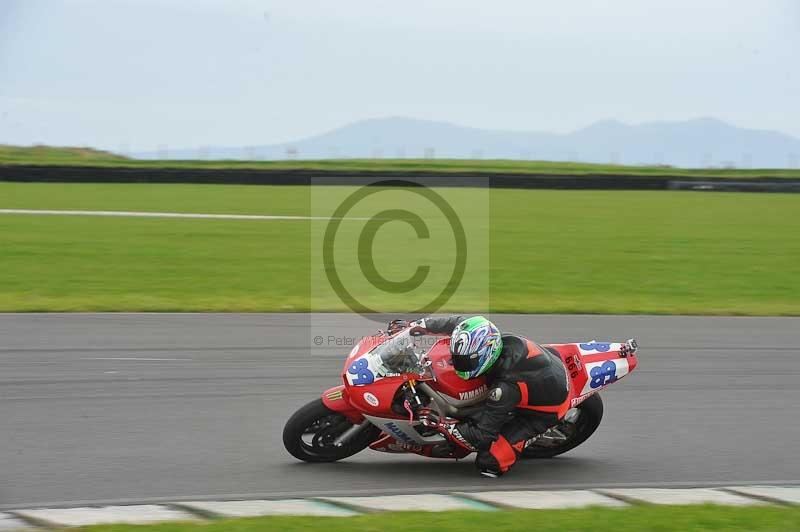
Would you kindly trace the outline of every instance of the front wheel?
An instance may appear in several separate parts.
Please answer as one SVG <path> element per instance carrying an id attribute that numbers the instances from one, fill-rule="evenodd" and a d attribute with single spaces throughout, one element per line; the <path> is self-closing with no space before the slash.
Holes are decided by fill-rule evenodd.
<path id="1" fill-rule="evenodd" d="M 570 410 L 561 422 L 538 437 L 526 447 L 521 456 L 525 458 L 550 458 L 566 452 L 578 446 L 588 439 L 598 427 L 602 419 L 603 413 L 603 402 L 599 395 L 595 393 L 575 408 Z"/>
<path id="2" fill-rule="evenodd" d="M 336 440 L 355 426 L 351 421 L 341 414 L 327 408 L 320 398 L 305 405 L 292 415 L 285 425 L 283 433 L 283 440 L 286 450 L 296 458 L 308 462 L 331 462 L 346 458 L 359 452 L 376 440 L 380 433 L 378 429 L 365 420 L 361 422 L 366 424 L 350 438 L 340 445 L 336 445 Z"/>

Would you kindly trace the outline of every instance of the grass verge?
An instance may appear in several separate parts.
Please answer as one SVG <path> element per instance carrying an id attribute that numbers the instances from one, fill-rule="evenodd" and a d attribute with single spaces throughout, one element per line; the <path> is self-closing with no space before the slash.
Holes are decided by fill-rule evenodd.
<path id="1" fill-rule="evenodd" d="M 439 189 L 465 220 L 484 225 L 486 238 L 473 247 L 488 256 L 441 311 L 466 311 L 488 308 L 495 312 L 626 313 L 726 315 L 800 315 L 800 195 L 724 193 Z M 312 285 L 324 279 L 314 269 L 314 232 L 323 222 L 154 219 L 0 215 L 0 311 L 348 311 L 347 305 L 330 292 L 311 300 Z M 121 184 L 104 185 L 0 183 L 0 208 L 113 210 L 306 215 L 316 211 L 309 187 L 275 187 Z M 379 232 L 373 248 L 377 268 L 394 279 L 405 279 L 424 258 L 435 271 L 449 272 L 453 257 L 427 248 L 408 226 L 394 221 Z M 416 302 L 401 294 L 390 294 L 358 279 L 358 269 L 350 268 L 355 296 L 379 303 L 384 311 L 407 311 Z M 314 188 L 332 207 L 354 190 L 347 187 Z M 398 204 L 376 194 L 375 209 Z M 355 243 L 337 242 L 338 247 L 356 257 Z M 441 219 L 424 217 L 436 229 Z"/>
<path id="2" fill-rule="evenodd" d="M 390 171 L 405 172 L 422 171 L 436 173 L 494 173 L 554 175 L 604 175 L 668 176 L 738 178 L 800 178 L 800 169 L 687 169 L 664 166 L 631 166 L 607 164 L 537 161 L 438 159 L 348 159 L 293 161 L 188 160 L 140 160 L 123 157 L 107 152 L 85 148 L 53 147 L 43 146 L 25 147 L 0 145 L 0 165 L 54 165 L 144 168 L 217 169 L 310 170 L 340 171 Z"/>
<path id="3" fill-rule="evenodd" d="M 492 530 L 498 532 L 504 531 L 575 532 L 617 532 L 640 531 L 667 532 L 710 531 L 788 532 L 800 529 L 800 507 L 766 507 L 680 506 L 653 506 L 644 505 L 623 509 L 597 508 L 558 510 L 511 511 L 492 512 L 456 511 L 436 513 L 414 512 L 387 513 L 376 516 L 367 516 L 332 518 L 308 517 L 267 517 L 223 520 L 209 523 L 167 523 L 152 525 L 105 525 L 80 528 L 83 532 L 249 532 L 275 530 L 285 532 L 319 530 L 330 532 L 344 531 L 363 532 L 399 532 L 412 530 L 451 531 L 463 532 Z"/>

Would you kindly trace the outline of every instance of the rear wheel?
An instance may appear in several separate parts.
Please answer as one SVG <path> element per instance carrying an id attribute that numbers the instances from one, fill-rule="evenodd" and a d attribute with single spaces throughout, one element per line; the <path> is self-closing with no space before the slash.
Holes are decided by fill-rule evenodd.
<path id="1" fill-rule="evenodd" d="M 526 447 L 522 454 L 522 458 L 550 458 L 566 452 L 578 446 L 588 439 L 598 427 L 602 419 L 603 413 L 603 403 L 601 397 L 596 393 L 568 412 L 564 419 L 557 425 L 538 437 Z"/>
<path id="2" fill-rule="evenodd" d="M 331 462 L 346 458 L 359 452 L 376 440 L 380 433 L 378 429 L 365 420 L 359 425 L 360 429 L 341 445 L 336 445 L 336 440 L 355 426 L 351 421 L 341 414 L 327 408 L 320 398 L 305 405 L 292 415 L 284 427 L 283 440 L 286 450 L 295 457 L 306 462 Z"/>

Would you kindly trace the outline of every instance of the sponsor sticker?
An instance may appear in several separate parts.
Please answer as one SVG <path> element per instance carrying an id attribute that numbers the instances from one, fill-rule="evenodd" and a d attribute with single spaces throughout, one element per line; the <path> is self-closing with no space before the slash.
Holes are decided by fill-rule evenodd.
<path id="1" fill-rule="evenodd" d="M 420 452 L 424 449 L 421 445 L 401 442 L 393 443 L 386 445 L 391 449 L 397 451 Z"/>
<path id="2" fill-rule="evenodd" d="M 379 401 L 377 397 L 371 393 L 366 391 L 363 395 L 364 400 L 369 404 L 374 407 L 380 406 L 379 405 Z"/>
<path id="3" fill-rule="evenodd" d="M 575 408 L 587 399 L 593 395 L 593 393 L 589 393 L 587 394 L 573 398 L 570 403 L 571 408 Z"/>
<path id="4" fill-rule="evenodd" d="M 392 422 L 384 423 L 384 426 L 387 430 L 398 442 L 409 443 L 414 443 L 414 441 L 399 428 L 396 424 Z"/>
<path id="5" fill-rule="evenodd" d="M 475 399 L 482 396 L 486 393 L 487 389 L 486 385 L 482 385 L 475 389 L 464 392 L 459 392 L 459 400 L 468 400 Z"/>
<path id="6" fill-rule="evenodd" d="M 326 398 L 329 400 L 333 401 L 337 400 L 341 400 L 343 396 L 343 394 L 342 390 L 337 390 L 326 394 Z"/>
<path id="7" fill-rule="evenodd" d="M 489 396 L 489 399 L 495 402 L 499 401 L 501 399 L 502 395 L 502 389 L 498 387 L 492 390 Z"/>

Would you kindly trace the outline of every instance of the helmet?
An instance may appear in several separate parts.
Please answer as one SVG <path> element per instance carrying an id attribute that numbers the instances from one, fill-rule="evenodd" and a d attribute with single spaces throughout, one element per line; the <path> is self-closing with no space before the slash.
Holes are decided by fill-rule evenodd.
<path id="1" fill-rule="evenodd" d="M 482 316 L 476 316 L 467 319 L 458 324 L 451 334 L 450 350 L 454 368 L 459 376 L 464 379 L 470 379 L 480 376 L 490 369 L 502 351 L 502 341 L 500 332 L 494 324 Z"/>

